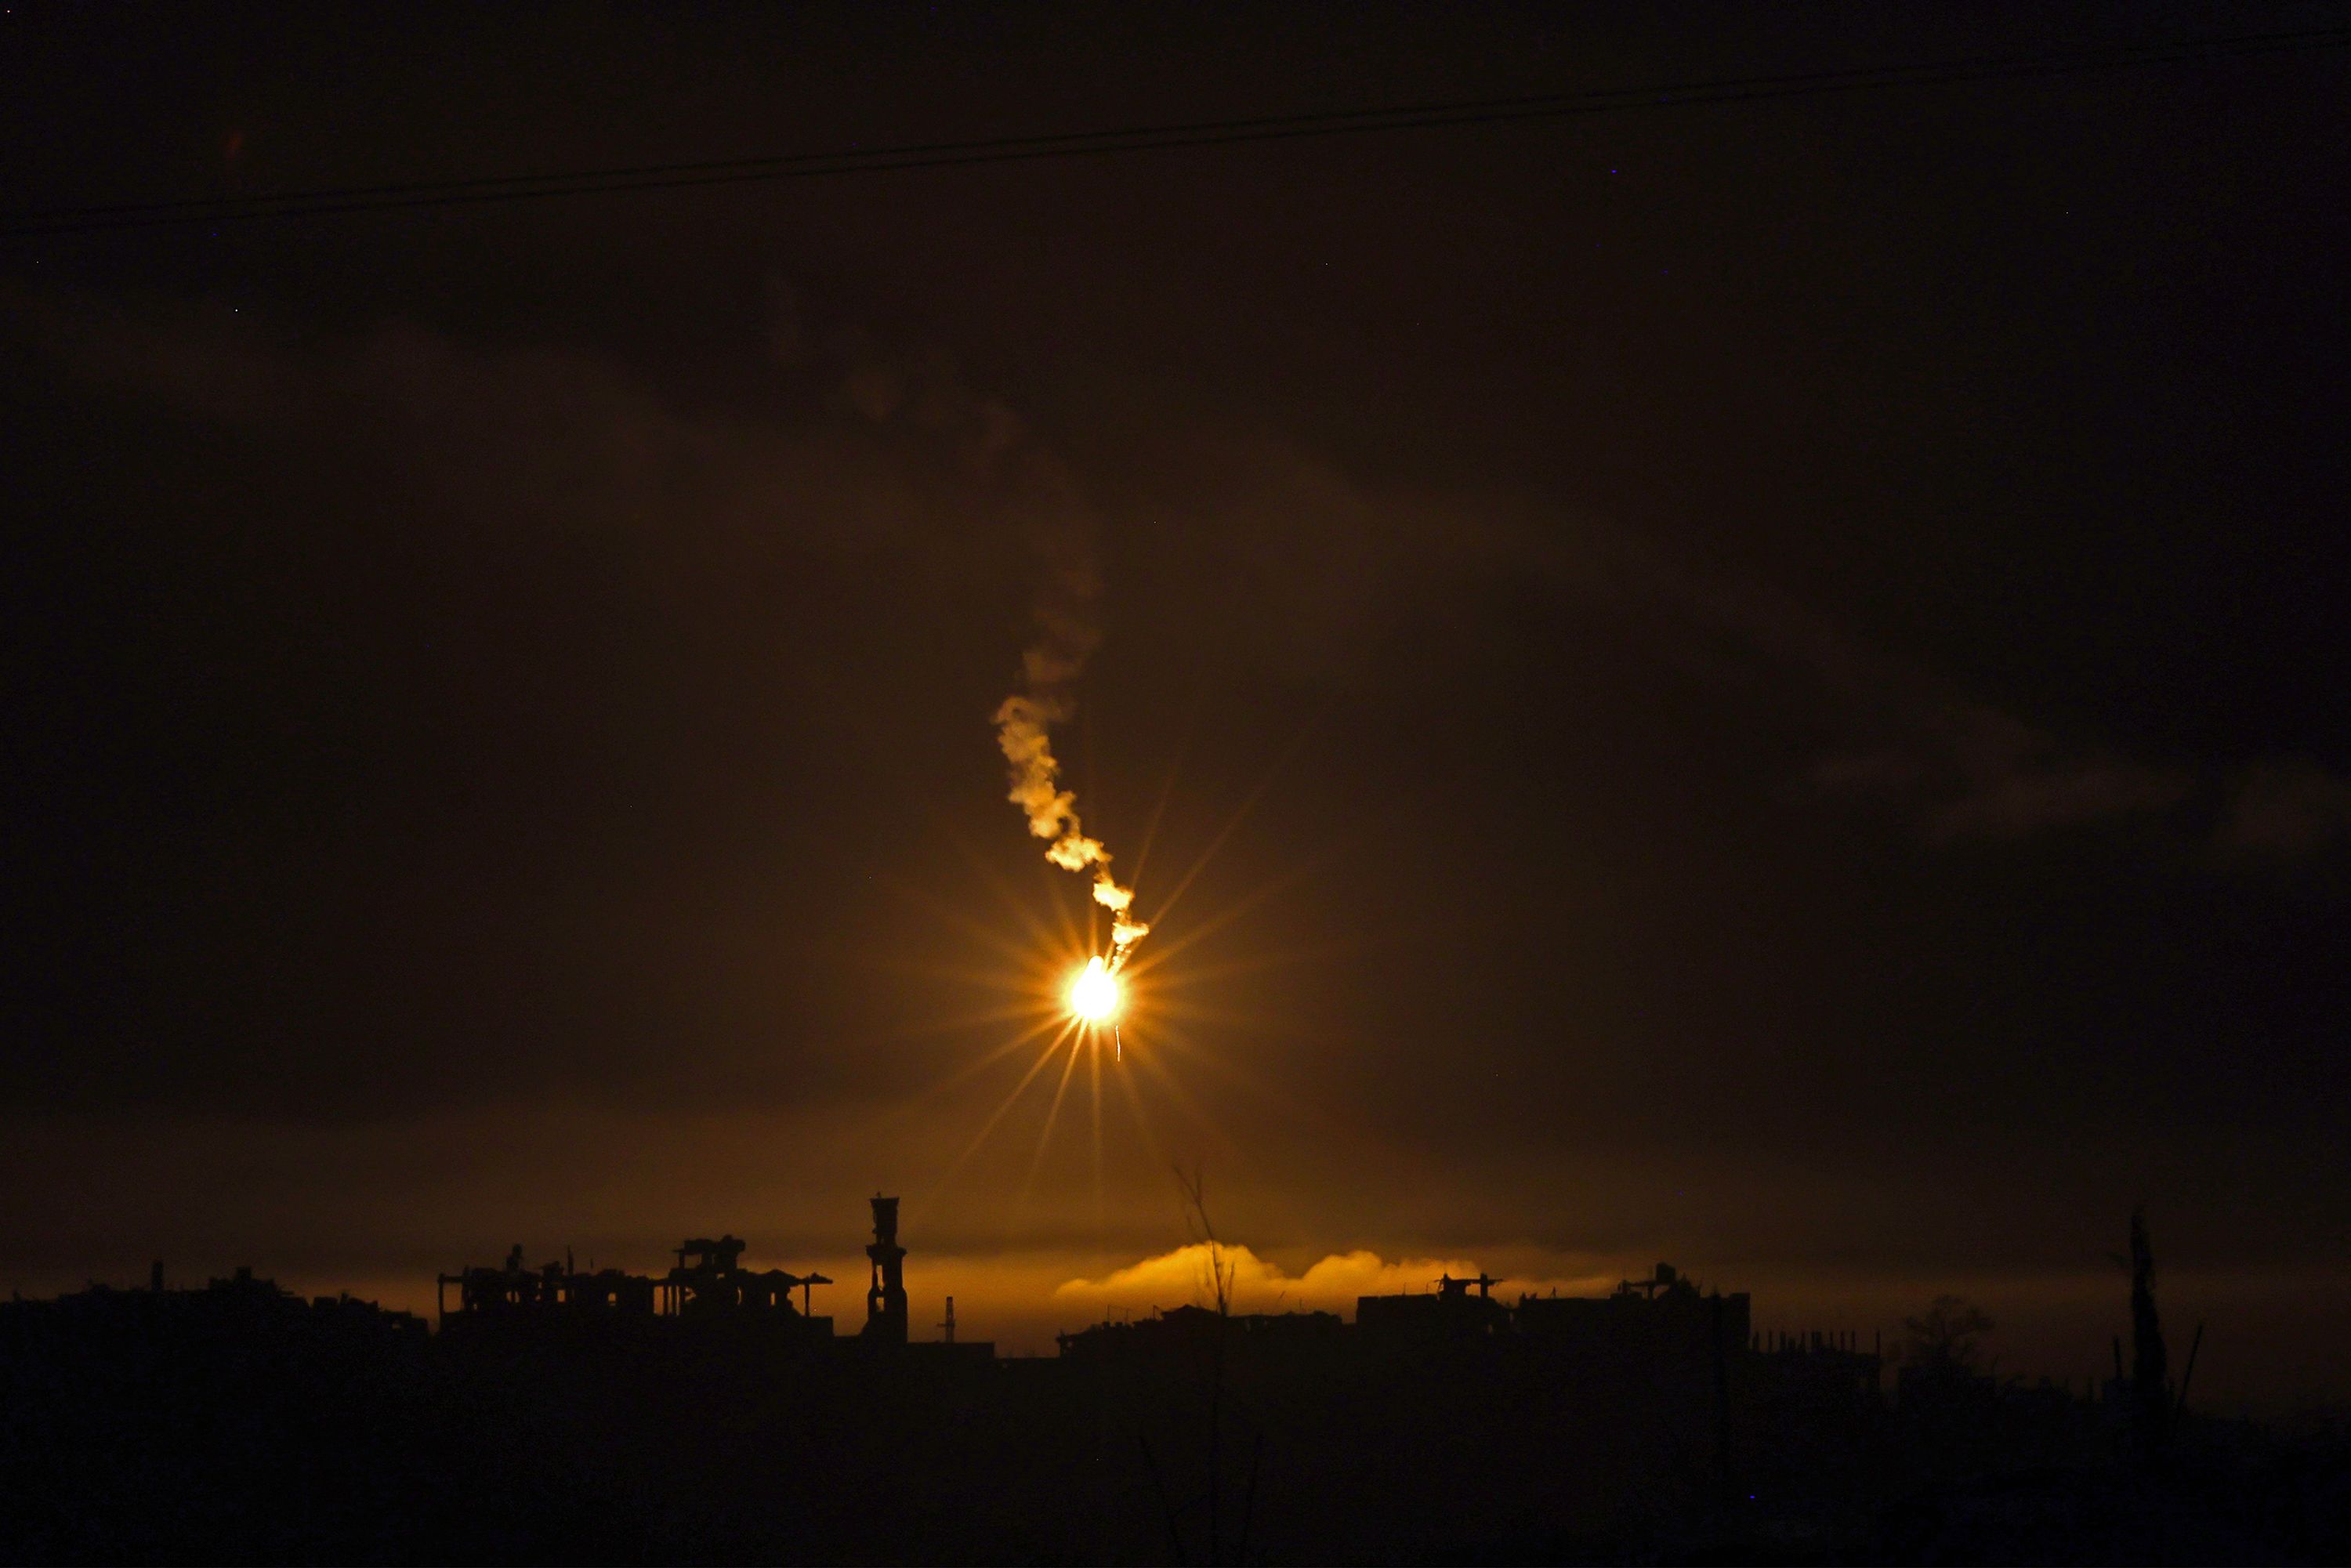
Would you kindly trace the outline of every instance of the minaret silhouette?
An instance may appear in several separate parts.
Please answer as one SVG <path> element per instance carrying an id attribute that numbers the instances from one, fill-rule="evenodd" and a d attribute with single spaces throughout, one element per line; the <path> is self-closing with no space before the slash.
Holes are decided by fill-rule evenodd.
<path id="1" fill-rule="evenodd" d="M 874 1241 L 865 1249 L 872 1262 L 872 1280 L 868 1294 L 868 1320 L 862 1333 L 866 1339 L 903 1345 L 908 1338 L 907 1304 L 903 1281 L 903 1262 L 906 1250 L 897 1243 L 897 1197 L 876 1195 L 872 1199 Z"/>

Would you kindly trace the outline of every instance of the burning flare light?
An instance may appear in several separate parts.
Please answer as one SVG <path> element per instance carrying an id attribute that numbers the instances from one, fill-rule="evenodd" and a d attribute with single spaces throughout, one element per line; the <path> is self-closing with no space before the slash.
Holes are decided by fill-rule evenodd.
<path id="1" fill-rule="evenodd" d="M 1100 956 L 1089 959 L 1087 965 L 1074 978 L 1069 989 L 1068 1001 L 1073 1014 L 1089 1023 L 1100 1024 L 1111 1020 L 1120 1003 L 1120 988 L 1110 967 Z"/>

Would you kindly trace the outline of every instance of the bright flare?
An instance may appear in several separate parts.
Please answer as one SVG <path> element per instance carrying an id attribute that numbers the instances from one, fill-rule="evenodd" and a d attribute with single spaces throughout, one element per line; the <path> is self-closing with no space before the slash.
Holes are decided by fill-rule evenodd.
<path id="1" fill-rule="evenodd" d="M 1073 1013 L 1089 1023 L 1106 1022 L 1116 1011 L 1120 999 L 1119 986 L 1102 957 L 1094 956 L 1073 980 L 1069 990 L 1069 1004 Z"/>

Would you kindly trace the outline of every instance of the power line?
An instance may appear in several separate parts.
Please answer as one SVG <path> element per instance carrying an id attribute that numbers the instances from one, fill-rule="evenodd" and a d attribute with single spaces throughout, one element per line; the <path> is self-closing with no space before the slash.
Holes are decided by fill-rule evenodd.
<path id="1" fill-rule="evenodd" d="M 2079 73 L 2351 47 L 2351 26 L 2089 47 L 1960 60 L 1720 78 L 1647 87 L 1306 113 L 740 159 L 688 162 L 560 172 L 357 185 L 248 196 L 59 207 L 0 215 L 0 238 L 496 203 L 569 196 L 996 163 L 1581 116 L 1649 109 L 1766 101 L 1839 93 Z"/>

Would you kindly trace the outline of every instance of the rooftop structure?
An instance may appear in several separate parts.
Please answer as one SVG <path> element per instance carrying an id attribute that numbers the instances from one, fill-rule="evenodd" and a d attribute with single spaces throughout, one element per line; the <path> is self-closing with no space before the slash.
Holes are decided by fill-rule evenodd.
<path id="1" fill-rule="evenodd" d="M 437 1277 L 439 1315 L 444 1327 L 624 1320 L 678 1319 L 699 1322 L 730 1322 L 761 1323 L 792 1333 L 830 1338 L 831 1320 L 809 1313 L 810 1288 L 832 1282 L 821 1274 L 747 1270 L 740 1263 L 747 1244 L 729 1234 L 716 1239 L 690 1239 L 673 1249 L 676 1264 L 659 1279 L 612 1269 L 578 1272 L 569 1260 L 528 1267 L 520 1243 L 513 1247 L 502 1267 L 471 1267 Z M 790 1301 L 795 1289 L 802 1293 L 799 1309 Z M 457 1296 L 454 1312 L 449 1300 L 452 1286 Z"/>
<path id="2" fill-rule="evenodd" d="M 496 1327 L 501 1332 L 569 1332 L 561 1325 L 672 1323 L 700 1328 L 725 1325 L 794 1343 L 833 1343 L 833 1319 L 813 1313 L 811 1291 L 834 1282 L 821 1273 L 748 1269 L 742 1262 L 749 1243 L 729 1233 L 687 1239 L 673 1249 L 674 1267 L 657 1278 L 615 1269 L 579 1271 L 569 1259 L 529 1266 L 518 1243 L 498 1267 L 475 1266 L 437 1277 L 439 1318 L 444 1327 L 469 1335 Z M 951 1301 L 940 1342 L 908 1346 L 909 1306 L 903 1270 L 907 1249 L 897 1239 L 898 1198 L 878 1195 L 872 1200 L 873 1240 L 865 1248 L 871 1265 L 866 1322 L 849 1345 L 912 1350 L 924 1363 L 985 1364 L 995 1358 L 992 1342 L 957 1340 Z"/>

